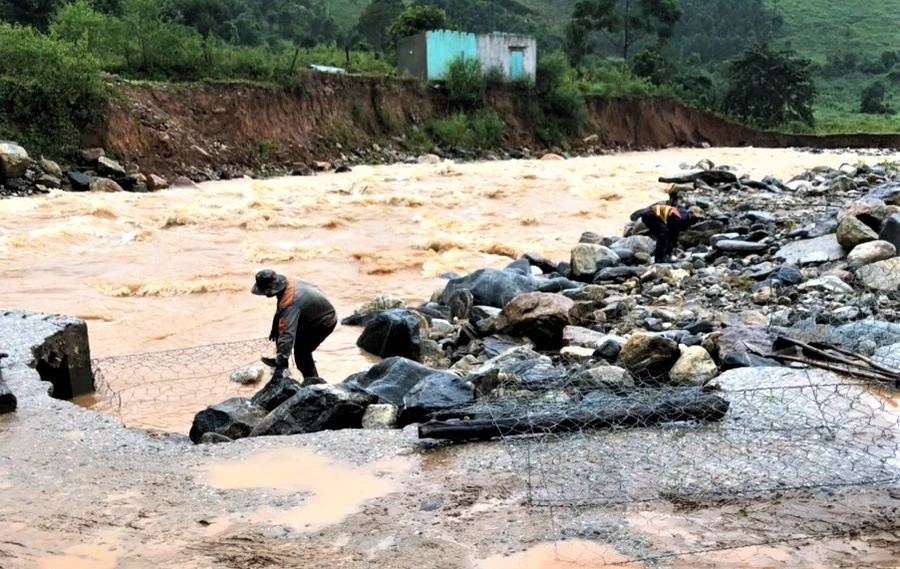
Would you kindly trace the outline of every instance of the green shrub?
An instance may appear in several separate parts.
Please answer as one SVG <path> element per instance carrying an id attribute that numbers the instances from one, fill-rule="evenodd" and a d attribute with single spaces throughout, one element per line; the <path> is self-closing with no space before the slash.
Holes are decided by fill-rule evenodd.
<path id="1" fill-rule="evenodd" d="M 11 138 L 40 152 L 57 153 L 76 148 L 79 142 L 80 133 L 102 115 L 104 102 L 107 94 L 100 76 L 98 62 L 87 50 L 82 42 L 77 43 L 57 42 L 31 28 L 0 23 L 0 88 L 0 136 Z"/>
<path id="2" fill-rule="evenodd" d="M 482 70 L 481 62 L 474 58 L 468 58 L 464 56 L 458 56 L 449 63 L 443 79 L 448 95 L 449 102 L 452 108 L 464 110 L 478 108 L 483 105 L 486 86 L 487 82 Z"/>
<path id="3" fill-rule="evenodd" d="M 501 143 L 506 132 L 506 124 L 494 111 L 481 111 L 468 115 L 462 112 L 457 112 L 445 118 L 433 120 L 429 125 L 429 129 L 432 135 L 438 143 L 451 147 L 459 146 L 477 149 L 485 149 L 497 146 Z"/>
<path id="4" fill-rule="evenodd" d="M 587 109 L 582 92 L 575 81 L 573 72 L 565 56 L 558 52 L 538 59 L 534 92 L 541 110 L 543 117 L 537 131 L 545 144 L 557 144 L 569 137 L 577 136 L 587 121 Z"/>

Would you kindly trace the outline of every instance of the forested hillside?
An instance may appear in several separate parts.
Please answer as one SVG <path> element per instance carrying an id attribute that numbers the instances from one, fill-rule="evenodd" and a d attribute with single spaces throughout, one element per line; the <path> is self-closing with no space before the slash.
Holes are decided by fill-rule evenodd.
<path id="1" fill-rule="evenodd" d="M 504 31 L 534 34 L 538 38 L 540 61 L 550 83 L 536 86 L 545 93 L 566 93 L 565 101 L 575 92 L 604 95 L 638 94 L 676 97 L 693 106 L 726 115 L 758 127 L 821 132 L 900 132 L 900 121 L 894 111 L 900 107 L 900 2 L 893 0 L 609 0 L 0 0 L 0 137 L 6 132 L 39 131 L 56 124 L 55 132 L 76 132 L 88 117 L 81 115 L 85 106 L 107 95 L 99 75 L 103 71 L 134 80 L 175 81 L 252 81 L 293 89 L 302 88 L 298 72 L 310 64 L 339 66 L 351 73 L 395 75 L 395 39 L 421 30 L 445 27 L 478 32 Z"/>

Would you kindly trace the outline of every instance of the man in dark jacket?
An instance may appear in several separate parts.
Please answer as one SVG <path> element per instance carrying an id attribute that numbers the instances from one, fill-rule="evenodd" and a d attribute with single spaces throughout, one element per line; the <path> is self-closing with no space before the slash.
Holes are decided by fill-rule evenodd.
<path id="1" fill-rule="evenodd" d="M 663 204 L 652 206 L 641 211 L 640 218 L 651 234 L 656 240 L 656 244 L 654 256 L 656 263 L 666 263 L 671 262 L 671 256 L 677 244 L 680 231 L 695 224 L 699 219 L 698 214 L 693 207 L 691 212 L 682 207 L 675 207 Z"/>
<path id="2" fill-rule="evenodd" d="M 295 364 L 304 378 L 319 377 L 312 354 L 333 331 L 337 323 L 336 310 L 317 286 L 294 278 L 290 279 L 270 269 L 265 269 L 257 272 L 251 292 L 256 295 L 263 295 L 267 297 L 278 297 L 277 309 L 268 340 L 276 342 L 276 354 L 273 377 L 282 376 L 287 369 L 290 352 L 293 347 Z M 270 358 L 263 358 L 264 362 L 272 364 Z"/>

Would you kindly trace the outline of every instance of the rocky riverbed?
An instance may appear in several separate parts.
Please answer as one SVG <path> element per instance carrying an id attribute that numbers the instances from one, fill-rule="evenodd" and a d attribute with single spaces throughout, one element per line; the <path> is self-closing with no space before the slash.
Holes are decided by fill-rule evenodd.
<path id="1" fill-rule="evenodd" d="M 447 282 L 429 301 L 413 307 L 387 295 L 363 306 L 342 323 L 364 327 L 356 345 L 385 361 L 334 386 L 314 378 L 302 384 L 289 378 L 270 382 L 252 398 L 233 398 L 196 415 L 191 439 L 221 442 L 243 437 L 365 427 L 384 428 L 440 420 L 464 431 L 478 416 L 496 419 L 498 411 L 484 408 L 491 402 L 524 405 L 536 398 L 553 403 L 547 412 L 603 415 L 635 400 L 635 393 L 652 387 L 662 397 L 678 392 L 683 410 L 705 397 L 701 411 L 679 415 L 680 419 L 719 420 L 729 405 L 711 395 L 720 372 L 742 367 L 778 367 L 802 353 L 776 345 L 779 336 L 826 343 L 877 360 L 891 372 L 900 367 L 900 324 L 896 324 L 900 235 L 900 175 L 893 165 L 845 164 L 838 169 L 816 168 L 784 181 L 770 177 L 751 179 L 732 168 L 703 161 L 659 181 L 670 185 L 670 202 L 701 208 L 703 220 L 681 234 L 681 247 L 674 264 L 651 264 L 653 241 L 636 220 L 626 225 L 620 237 L 584 233 L 567 260 L 555 261 L 528 254 L 503 269 L 481 269 L 466 275 L 446 274 Z M 643 405 L 672 405 L 672 401 L 641 399 Z"/>

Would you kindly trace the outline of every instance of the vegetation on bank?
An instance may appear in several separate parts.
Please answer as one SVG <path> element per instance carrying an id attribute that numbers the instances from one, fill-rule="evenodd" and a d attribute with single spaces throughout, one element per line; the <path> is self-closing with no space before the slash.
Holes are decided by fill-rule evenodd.
<path id="1" fill-rule="evenodd" d="M 833 0 L 830 10 L 807 10 L 808 0 L 399 0 L 0 0 L 0 135 L 44 149 L 76 145 L 78 133 L 96 119 L 104 99 L 112 94 L 103 73 L 133 80 L 168 81 L 239 81 L 302 90 L 301 70 L 313 64 L 343 67 L 351 74 L 395 75 L 395 39 L 425 29 L 443 27 L 485 32 L 499 30 L 537 35 L 540 58 L 536 83 L 518 82 L 519 103 L 541 122 L 537 128 L 544 143 L 556 143 L 577 134 L 586 117 L 582 94 L 605 96 L 648 95 L 669 97 L 762 128 L 815 133 L 900 132 L 893 93 L 900 84 L 900 53 L 892 43 L 894 25 L 884 20 L 889 0 L 852 6 Z M 490 147 L 503 138 L 506 118 L 483 106 L 485 88 L 502 79 L 472 62 L 456 62 L 444 82 L 449 102 L 446 114 L 417 135 L 420 145 L 432 142 L 470 148 Z M 853 22 L 867 22 L 861 30 Z"/>

